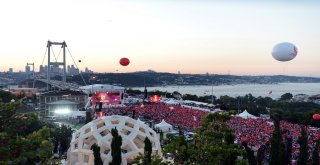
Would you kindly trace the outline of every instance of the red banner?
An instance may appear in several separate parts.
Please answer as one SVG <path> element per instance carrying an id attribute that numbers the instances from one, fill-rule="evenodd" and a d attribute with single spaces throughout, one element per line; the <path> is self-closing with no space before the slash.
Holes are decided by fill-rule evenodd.
<path id="1" fill-rule="evenodd" d="M 154 95 L 150 97 L 150 102 L 160 102 L 161 100 L 161 96 L 157 95 Z"/>
<path id="2" fill-rule="evenodd" d="M 92 100 L 92 104 L 96 105 L 99 101 L 103 103 L 101 104 L 119 104 L 121 103 L 120 94 L 121 93 L 116 93 L 100 92 L 102 93 L 97 93 L 93 94 L 91 100 Z"/>

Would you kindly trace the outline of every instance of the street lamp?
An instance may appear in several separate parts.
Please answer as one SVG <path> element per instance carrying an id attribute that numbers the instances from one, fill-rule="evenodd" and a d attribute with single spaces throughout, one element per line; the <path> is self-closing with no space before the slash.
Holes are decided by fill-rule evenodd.
<path id="1" fill-rule="evenodd" d="M 240 108 L 239 97 L 241 100 L 241 97 L 239 95 L 237 99 L 238 103 L 238 112 L 240 115 Z"/>
<path id="2" fill-rule="evenodd" d="M 93 83 L 95 79 L 96 81 L 96 76 L 91 76 L 89 80 L 91 81 L 91 93 L 93 93 Z"/>
<path id="3" fill-rule="evenodd" d="M 211 75 L 211 101 L 212 105 L 214 105 L 214 101 L 213 90 L 213 75 Z"/>
<path id="4" fill-rule="evenodd" d="M 211 95 L 212 96 L 211 98 L 212 100 L 211 101 L 213 102 L 211 102 L 213 106 L 214 102 L 213 91 L 213 79 L 211 85 L 212 86 Z"/>

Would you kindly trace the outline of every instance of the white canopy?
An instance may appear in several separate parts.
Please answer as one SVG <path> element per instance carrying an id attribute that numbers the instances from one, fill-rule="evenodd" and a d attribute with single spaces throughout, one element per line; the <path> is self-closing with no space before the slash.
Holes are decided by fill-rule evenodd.
<path id="1" fill-rule="evenodd" d="M 215 113 L 224 112 L 223 110 L 219 109 L 213 109 L 215 110 L 211 111 L 211 113 Z"/>
<path id="2" fill-rule="evenodd" d="M 169 132 L 173 130 L 173 128 L 171 124 L 169 124 L 163 120 L 162 121 L 162 122 L 155 125 L 155 128 L 159 128 L 162 132 Z"/>
<path id="3" fill-rule="evenodd" d="M 202 105 L 206 106 L 207 105 L 209 104 L 207 103 L 201 102 L 189 100 L 184 100 L 183 103 L 188 104 Z"/>
<path id="4" fill-rule="evenodd" d="M 122 92 L 124 91 L 124 87 L 117 86 L 106 84 L 92 84 L 94 85 L 81 86 L 80 89 L 84 92 L 88 94 L 90 93 L 97 92 Z"/>
<path id="5" fill-rule="evenodd" d="M 241 113 L 236 116 L 238 116 L 242 118 L 248 119 L 246 118 L 252 118 L 256 119 L 257 117 L 249 113 L 245 110 L 246 111 L 244 111 Z"/>
<path id="6" fill-rule="evenodd" d="M 173 105 L 177 105 L 181 103 L 179 102 L 181 101 L 173 99 L 169 98 L 166 98 L 161 101 L 167 104 Z"/>

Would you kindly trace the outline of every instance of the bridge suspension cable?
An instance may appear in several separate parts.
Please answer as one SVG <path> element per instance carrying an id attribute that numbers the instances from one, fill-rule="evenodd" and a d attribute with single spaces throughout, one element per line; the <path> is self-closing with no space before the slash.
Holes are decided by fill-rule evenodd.
<path id="1" fill-rule="evenodd" d="M 57 62 L 57 58 L 58 60 L 61 53 L 62 47 L 61 47 L 56 59 L 56 63 Z"/>
<path id="2" fill-rule="evenodd" d="M 45 51 L 43 59 L 41 65 L 45 64 L 44 63 L 45 58 L 47 54 L 47 49 L 46 47 L 46 51 Z"/>
<path id="3" fill-rule="evenodd" d="M 78 70 L 79 68 L 76 63 L 69 49 L 68 50 L 68 46 L 67 49 L 75 65 Z M 82 75 L 81 72 L 79 73 L 85 85 L 87 85 L 87 84 Z"/>
<path id="4" fill-rule="evenodd" d="M 68 51 L 73 62 L 77 70 L 78 69 L 79 71 L 79 68 L 70 51 L 65 41 L 61 42 L 52 42 L 49 40 L 47 44 L 47 46 L 43 60 L 41 66 L 42 64 L 43 66 L 46 55 L 48 55 L 48 59 L 47 74 L 47 81 L 48 85 L 50 82 L 50 78 L 51 66 L 58 66 L 58 68 L 61 64 L 63 67 L 63 82 L 66 82 L 66 52 L 65 48 L 67 48 L 67 52 Z M 61 47 L 57 56 L 56 55 L 52 47 L 52 45 L 61 45 Z M 60 54 L 63 49 L 63 60 L 62 62 L 58 62 Z M 79 73 L 84 84 L 87 85 L 87 84 L 81 72 Z M 51 62 L 50 57 L 50 53 L 52 53 L 54 57 L 55 62 Z M 47 84 L 47 89 L 49 89 L 49 87 Z"/>

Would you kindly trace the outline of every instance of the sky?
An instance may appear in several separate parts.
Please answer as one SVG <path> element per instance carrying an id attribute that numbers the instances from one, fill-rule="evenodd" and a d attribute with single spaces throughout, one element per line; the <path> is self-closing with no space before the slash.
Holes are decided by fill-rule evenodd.
<path id="1" fill-rule="evenodd" d="M 34 63 L 36 72 L 41 64 L 47 65 L 46 46 L 48 40 L 58 42 L 66 41 L 70 53 L 67 51 L 67 64 L 76 65 L 82 70 L 86 67 L 96 72 L 125 72 L 144 71 L 149 69 L 159 72 L 184 73 L 250 75 L 278 75 L 311 76 L 320 77 L 320 21 L 318 21 L 320 14 L 320 1 L 279 0 L 257 1 L 249 0 L 168 0 L 76 0 L 11 0 L 9 1 L 0 1 L 0 71 L 8 71 L 9 67 L 16 71 L 24 71 L 27 63 Z M 298 49 L 298 55 L 293 60 L 286 62 L 280 62 L 274 59 L 271 54 L 273 46 L 281 42 L 292 42 Z M 123 57 L 130 58 L 130 64 L 125 67 L 120 65 L 119 60 Z M 53 52 L 58 57 L 60 46 L 53 46 Z M 62 62 L 62 52 L 56 60 Z M 75 63 L 71 60 L 71 54 L 74 59 Z"/>

